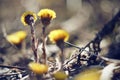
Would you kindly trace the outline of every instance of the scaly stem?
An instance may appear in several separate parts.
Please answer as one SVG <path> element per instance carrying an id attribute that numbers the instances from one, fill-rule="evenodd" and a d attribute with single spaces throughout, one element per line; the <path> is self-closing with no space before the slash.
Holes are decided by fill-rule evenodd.
<path id="1" fill-rule="evenodd" d="M 39 62 L 39 57 L 37 53 L 38 45 L 38 39 L 36 39 L 35 32 L 35 30 L 33 24 L 30 25 L 31 31 L 31 37 L 32 45 L 32 49 L 34 54 L 35 62 Z"/>
<path id="2" fill-rule="evenodd" d="M 42 29 L 43 39 L 43 43 L 42 48 L 44 61 L 43 63 L 46 64 L 46 55 L 45 44 L 46 44 L 45 37 L 46 37 L 45 32 L 46 26 L 43 26 Z"/>

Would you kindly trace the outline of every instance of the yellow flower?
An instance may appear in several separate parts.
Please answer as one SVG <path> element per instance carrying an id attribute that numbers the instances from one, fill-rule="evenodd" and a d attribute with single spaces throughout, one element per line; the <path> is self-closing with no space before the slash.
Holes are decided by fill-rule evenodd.
<path id="1" fill-rule="evenodd" d="M 76 75 L 74 80 L 100 80 L 100 76 L 101 74 L 100 70 L 102 69 L 98 68 L 90 68 L 92 69 L 88 69 L 84 71 L 83 71 L 79 74 L 77 76 Z"/>
<path id="2" fill-rule="evenodd" d="M 32 62 L 28 64 L 30 70 L 37 74 L 42 74 L 47 73 L 48 69 L 48 66 L 44 64 L 37 63 L 33 62 Z"/>
<path id="3" fill-rule="evenodd" d="M 34 23 L 37 19 L 37 17 L 35 13 L 30 11 L 26 11 L 28 12 L 24 12 L 21 17 L 21 22 L 25 25 L 23 26 L 31 25 L 31 23 Z"/>
<path id="4" fill-rule="evenodd" d="M 39 16 L 43 24 L 43 25 L 47 25 L 51 22 L 49 21 L 53 19 L 56 18 L 56 14 L 55 11 L 54 11 L 50 9 L 43 9 L 38 12 L 38 16 Z"/>
<path id="5" fill-rule="evenodd" d="M 64 30 L 60 29 L 56 30 L 51 31 L 49 35 L 48 36 L 50 40 L 52 43 L 56 43 L 61 40 L 65 41 L 64 42 L 68 41 L 69 37 L 69 34 Z"/>
<path id="6" fill-rule="evenodd" d="M 24 31 L 17 31 L 19 32 L 15 32 L 14 34 L 19 37 L 21 41 L 25 39 L 27 35 L 28 34 Z"/>
<path id="7" fill-rule="evenodd" d="M 25 31 L 19 31 L 14 33 L 13 33 L 9 35 L 8 34 L 6 38 L 8 41 L 9 42 L 13 44 L 19 44 L 26 38 L 27 34 Z"/>
<path id="8" fill-rule="evenodd" d="M 53 76 L 54 76 L 56 80 L 64 80 L 68 77 L 67 76 L 63 71 L 59 71 L 53 74 Z"/>
<path id="9" fill-rule="evenodd" d="M 19 38 L 19 37 L 16 36 L 11 34 L 12 35 L 8 35 L 7 38 L 8 42 L 9 42 L 16 45 L 20 43 L 21 42 Z"/>

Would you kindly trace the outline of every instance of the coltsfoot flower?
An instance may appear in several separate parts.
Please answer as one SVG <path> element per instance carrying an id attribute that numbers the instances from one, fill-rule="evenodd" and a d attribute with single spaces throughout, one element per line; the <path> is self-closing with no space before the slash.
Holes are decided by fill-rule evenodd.
<path id="1" fill-rule="evenodd" d="M 100 80 L 100 79 L 101 71 L 100 73 L 101 68 L 97 67 L 99 68 L 95 67 L 97 68 L 94 67 L 93 68 L 85 70 L 82 71 L 82 72 L 77 75 L 76 75 L 74 80 Z"/>
<path id="2" fill-rule="evenodd" d="M 43 25 L 49 25 L 51 20 L 55 18 L 56 18 L 56 14 L 55 11 L 54 11 L 50 9 L 43 9 L 38 12 L 38 16 L 39 16 L 41 20 Z"/>
<path id="3" fill-rule="evenodd" d="M 28 64 L 30 70 L 37 74 L 42 74 L 47 73 L 48 69 L 48 66 L 44 64 L 37 63 L 33 62 L 32 62 Z"/>
<path id="4" fill-rule="evenodd" d="M 69 35 L 65 30 L 59 29 L 57 30 L 55 30 L 51 31 L 49 35 L 48 36 L 50 40 L 52 43 L 56 43 L 56 45 L 60 48 L 61 52 L 60 56 L 61 62 L 62 65 L 64 62 L 64 56 L 63 52 L 64 48 L 64 42 L 68 41 L 69 37 Z M 63 66 L 59 66 L 62 68 L 63 68 Z"/>
<path id="5" fill-rule="evenodd" d="M 8 41 L 9 42 L 12 44 L 15 44 L 16 45 L 20 43 L 21 42 L 19 38 L 19 37 L 16 36 L 11 34 L 12 35 L 8 35 L 6 38 Z"/>
<path id="6" fill-rule="evenodd" d="M 23 26 L 31 25 L 33 22 L 34 24 L 37 19 L 37 17 L 35 13 L 30 11 L 26 11 L 28 12 L 24 12 L 21 17 L 21 22 L 25 25 Z"/>
<path id="7" fill-rule="evenodd" d="M 24 31 L 18 31 L 14 33 L 14 35 L 18 36 L 21 41 L 25 39 L 27 37 L 27 33 Z"/>
<path id="8" fill-rule="evenodd" d="M 66 80 L 67 76 L 63 71 L 59 71 L 53 74 L 53 76 L 54 76 L 56 80 Z"/>
<path id="9" fill-rule="evenodd" d="M 62 40 L 63 41 L 65 42 L 68 41 L 69 37 L 68 31 L 67 33 L 65 30 L 59 29 L 58 30 L 54 30 L 50 32 L 48 36 L 51 42 L 53 43 L 57 43 L 57 42 Z"/>
<path id="10" fill-rule="evenodd" d="M 16 32 L 9 35 L 8 34 L 6 38 L 8 41 L 9 42 L 16 45 L 19 44 L 26 38 L 27 34 L 25 31 L 18 31 Z"/>

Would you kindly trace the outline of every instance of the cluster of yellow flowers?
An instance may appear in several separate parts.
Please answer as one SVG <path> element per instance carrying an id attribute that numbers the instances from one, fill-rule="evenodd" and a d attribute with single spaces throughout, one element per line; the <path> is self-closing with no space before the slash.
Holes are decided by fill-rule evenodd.
<path id="1" fill-rule="evenodd" d="M 65 31 L 61 29 L 57 29 L 59 30 L 54 30 L 50 32 L 49 37 L 52 43 L 56 43 L 57 41 L 62 40 L 66 42 L 69 38 L 69 34 Z M 52 19 L 56 18 L 56 14 L 53 10 L 49 9 L 43 9 L 39 11 L 37 15 L 38 15 L 38 16 L 41 20 L 43 24 L 43 25 L 48 24 L 49 24 L 49 23 Z M 21 17 L 21 21 L 26 27 L 26 25 L 30 25 L 30 23 L 29 23 L 32 16 L 33 20 L 34 23 L 37 19 L 37 17 L 35 13 L 30 11 L 28 11 L 24 13 L 23 14 Z"/>
<path id="2" fill-rule="evenodd" d="M 30 62 L 28 65 L 29 70 L 36 74 L 37 75 L 41 75 L 45 76 L 42 74 L 47 74 L 48 72 L 51 76 L 51 72 L 50 74 L 49 71 L 49 67 L 46 63 L 46 58 L 47 60 L 46 56 L 45 47 L 46 43 L 45 39 L 46 35 L 45 32 L 46 26 L 48 26 L 53 19 L 56 18 L 56 14 L 54 10 L 48 9 L 41 9 L 37 14 L 31 11 L 28 11 L 22 14 L 21 18 L 21 22 L 22 22 L 24 26 L 30 26 L 31 30 L 31 34 L 32 48 L 34 55 L 35 59 L 36 58 L 35 62 Z M 67 80 L 65 79 L 69 76 L 65 73 L 66 72 L 62 70 L 64 70 L 64 64 L 63 66 L 64 62 L 64 51 L 63 51 L 65 47 L 64 48 L 64 43 L 68 41 L 70 36 L 68 32 L 62 29 L 58 29 L 54 30 L 53 29 L 50 33 L 49 31 L 48 37 L 51 42 L 56 44 L 60 49 L 61 50 L 61 54 L 59 56 L 60 58 L 58 59 L 62 58 L 60 59 L 62 60 L 58 60 L 62 62 L 58 64 L 60 64 L 59 71 L 55 70 L 58 72 L 52 74 L 52 78 L 53 76 L 55 80 Z M 83 71 L 81 70 L 80 74 L 77 74 L 79 75 L 73 77 L 74 80 L 100 80 L 102 72 L 101 73 L 101 68 L 97 68 L 93 67 L 93 68 L 83 70 Z M 41 59 L 40 61 L 39 58 L 37 54 L 37 49 L 39 44 L 38 40 L 35 35 L 34 25 L 38 19 L 39 20 L 40 20 L 43 25 L 42 29 L 43 31 L 42 30 L 43 36 L 43 48 L 42 46 L 43 54 L 45 55 L 41 56 L 45 59 L 45 61 Z M 16 32 L 6 36 L 6 39 L 12 44 L 18 45 L 19 44 L 26 38 L 27 34 L 25 31 L 20 31 Z M 76 56 L 78 56 L 80 55 L 81 56 L 79 52 L 79 55 L 78 54 L 77 54 L 73 57 L 78 59 L 76 60 L 82 59 Z M 72 67 L 70 63 L 70 68 L 74 67 L 74 63 Z M 83 48 L 85 47 L 81 48 L 84 49 L 81 51 L 85 51 L 83 50 L 87 47 Z M 87 44 L 88 48 L 90 47 Z M 72 61 L 72 57 L 70 60 Z M 88 51 L 85 50 L 87 53 Z M 38 62 L 41 61 L 41 63 Z M 56 62 L 55 66 L 57 64 Z M 91 50 L 91 45 L 90 48 Z M 78 65 L 78 60 L 77 62 Z M 82 64 L 81 66 L 83 66 Z M 56 69 L 56 66 L 55 67 Z M 53 70 L 54 72 L 54 69 Z"/>
<path id="3" fill-rule="evenodd" d="M 56 18 L 56 14 L 53 10 L 49 9 L 44 9 L 40 10 L 37 15 L 35 13 L 30 11 L 28 11 L 22 14 L 21 21 L 25 26 L 27 25 L 31 25 L 31 23 L 35 23 L 35 21 L 37 20 L 37 16 L 38 14 L 38 16 L 41 20 L 43 24 L 44 25 L 48 25 L 48 22 L 49 24 L 51 20 L 55 18 Z"/>
<path id="4" fill-rule="evenodd" d="M 49 9 L 43 9 L 39 11 L 37 15 L 34 13 L 35 12 L 28 11 L 22 14 L 21 19 L 21 21 L 24 25 L 25 26 L 29 25 L 30 27 L 33 23 L 34 25 L 37 19 L 37 17 L 38 15 L 38 17 L 41 21 L 44 26 L 44 27 L 50 24 L 51 20 L 54 20 L 52 19 L 56 18 L 56 14 L 53 10 Z M 67 31 L 60 29 L 56 29 L 58 30 L 54 30 L 50 32 L 48 36 L 50 40 L 52 43 L 56 43 L 56 44 L 60 41 L 64 42 L 68 41 L 69 37 L 69 35 Z M 29 66 L 29 69 L 33 72 L 37 74 L 43 74 L 48 72 L 48 66 L 46 64 L 42 64 L 35 62 L 30 62 L 28 66 Z M 58 72 L 55 74 L 54 75 L 56 79 L 57 80 L 65 80 L 67 76 L 64 72 Z M 59 75 L 63 75 L 61 76 L 59 78 Z"/>

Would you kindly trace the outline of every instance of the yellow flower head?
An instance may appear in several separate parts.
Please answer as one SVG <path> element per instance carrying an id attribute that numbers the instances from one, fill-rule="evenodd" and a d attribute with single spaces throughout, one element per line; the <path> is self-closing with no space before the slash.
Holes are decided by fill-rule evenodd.
<path id="1" fill-rule="evenodd" d="M 19 37 L 16 36 L 12 34 L 10 35 L 8 35 L 7 38 L 8 42 L 12 43 L 10 44 L 15 44 L 16 45 L 20 43 L 21 42 L 19 38 Z"/>
<path id="2" fill-rule="evenodd" d="M 67 76 L 63 71 L 59 71 L 53 74 L 53 76 L 54 76 L 56 80 L 66 80 Z"/>
<path id="3" fill-rule="evenodd" d="M 13 44 L 19 44 L 26 38 L 27 34 L 25 31 L 18 31 L 9 35 L 6 36 L 8 37 L 6 37 L 8 41 L 9 42 Z"/>
<path id="4" fill-rule="evenodd" d="M 102 69 L 98 68 L 90 68 L 92 69 L 88 69 L 84 71 L 83 71 L 79 74 L 77 76 L 76 75 L 74 80 L 100 80 L 100 76 L 101 74 L 100 70 Z"/>
<path id="5" fill-rule="evenodd" d="M 35 13 L 30 11 L 26 11 L 28 12 L 23 13 L 21 17 L 21 21 L 24 25 L 25 26 L 30 25 L 36 21 L 37 19 L 37 17 Z"/>
<path id="6" fill-rule="evenodd" d="M 32 62 L 28 64 L 30 70 L 37 74 L 42 74 L 47 73 L 48 69 L 48 66 L 44 64 L 37 63 L 33 62 Z"/>
<path id="7" fill-rule="evenodd" d="M 49 38 L 52 43 L 56 43 L 61 40 L 65 42 L 68 41 L 69 37 L 69 35 L 65 30 L 59 29 L 57 30 L 55 30 L 51 31 L 49 35 L 48 36 Z"/>
<path id="8" fill-rule="evenodd" d="M 56 14 L 55 11 L 54 11 L 50 9 L 43 9 L 38 12 L 38 16 L 39 16 L 43 24 L 43 25 L 47 25 L 51 22 L 49 21 L 53 19 L 56 18 Z"/>

